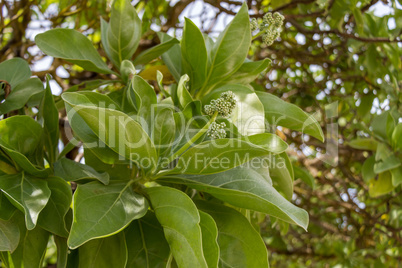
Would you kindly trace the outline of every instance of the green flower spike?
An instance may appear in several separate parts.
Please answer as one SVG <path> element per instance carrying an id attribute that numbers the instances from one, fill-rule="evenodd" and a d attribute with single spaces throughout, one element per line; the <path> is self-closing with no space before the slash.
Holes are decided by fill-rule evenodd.
<path id="1" fill-rule="evenodd" d="M 228 91 L 221 94 L 220 98 L 211 101 L 210 105 L 205 105 L 205 111 L 207 115 L 213 116 L 216 112 L 221 116 L 225 118 L 229 118 L 233 111 L 236 106 L 236 102 L 235 95 L 232 91 Z"/>
<path id="2" fill-rule="evenodd" d="M 221 124 L 214 122 L 212 122 L 207 132 L 207 136 L 211 137 L 213 139 L 225 138 L 226 136 L 226 132 L 225 130 L 226 124 L 222 122 Z"/>

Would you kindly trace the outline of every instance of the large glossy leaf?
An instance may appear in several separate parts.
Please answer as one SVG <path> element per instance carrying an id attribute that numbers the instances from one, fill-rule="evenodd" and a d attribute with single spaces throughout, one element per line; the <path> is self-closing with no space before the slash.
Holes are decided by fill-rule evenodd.
<path id="1" fill-rule="evenodd" d="M 38 219 L 39 213 L 43 210 L 47 203 L 50 197 L 51 193 L 49 189 L 45 180 L 35 178 L 30 176 L 23 173 L 18 173 L 20 174 L 6 175 L 1 176 L 0 181 L 0 188 L 2 192 L 4 192 L 11 202 L 19 209 L 25 213 L 26 225 L 28 230 L 32 230 L 36 225 Z"/>
<path id="2" fill-rule="evenodd" d="M 195 189 L 209 193 L 218 198 L 230 204 L 235 206 L 265 213 L 290 223 L 296 224 L 306 229 L 308 225 L 308 215 L 306 211 L 297 207 L 285 199 L 282 195 L 277 192 L 270 182 L 265 179 L 259 172 L 254 169 L 254 166 L 258 164 L 251 161 L 248 168 L 244 166 L 235 168 L 224 172 L 210 175 L 167 175 L 157 180 L 161 182 L 183 184 Z"/>
<path id="3" fill-rule="evenodd" d="M 11 90 L 13 90 L 15 86 L 24 81 L 30 78 L 31 74 L 31 71 L 29 65 L 24 59 L 16 57 L 9 60 L 3 61 L 5 62 L 0 63 L 0 80 L 4 80 L 8 82 L 11 86 Z"/>
<path id="4" fill-rule="evenodd" d="M 5 100 L 4 102 L 0 103 L 0 114 L 4 114 L 14 110 L 17 110 L 24 107 L 24 106 L 29 100 L 33 95 L 43 92 L 43 84 L 39 78 L 31 78 L 19 83 L 13 88 L 11 88 L 11 92 Z M 19 70 L 14 71 L 19 73 Z"/>
<path id="5" fill-rule="evenodd" d="M 179 41 L 175 38 L 173 38 L 169 40 L 144 51 L 137 56 L 135 58 L 133 62 L 136 65 L 142 65 L 148 63 L 152 60 L 160 56 L 167 51 L 174 45 L 179 43 Z"/>
<path id="6" fill-rule="evenodd" d="M 181 49 L 179 45 L 175 44 L 166 52 L 162 55 L 163 62 L 164 62 L 175 79 L 178 82 L 181 76 L 182 71 L 181 54 Z M 158 36 L 161 41 L 161 43 L 164 43 L 169 41 L 174 38 L 172 37 L 167 34 L 162 32 L 158 32 Z"/>
<path id="7" fill-rule="evenodd" d="M 197 209 L 195 205 L 189 197 L 181 191 L 167 187 L 154 187 L 146 189 L 146 191 L 149 196 L 152 207 L 158 220 L 163 227 L 165 236 L 170 246 L 173 256 L 179 267 L 188 267 L 189 263 L 193 267 L 208 267 L 203 253 L 202 242 L 202 237 L 200 225 L 200 217 Z"/>
<path id="8" fill-rule="evenodd" d="M 251 35 L 247 5 L 243 4 L 241 8 L 230 24 L 225 29 L 219 36 L 213 47 L 211 53 L 211 63 L 209 67 L 208 75 L 205 86 L 211 87 L 220 82 L 222 78 L 225 78 L 237 71 L 243 63 L 248 53 L 251 40 Z"/>
<path id="9" fill-rule="evenodd" d="M 233 75 L 228 78 L 224 79 L 221 83 L 222 84 L 248 84 L 256 80 L 256 79 L 268 66 L 271 61 L 270 59 L 263 59 L 265 60 L 255 61 L 257 62 L 249 61 L 245 61 L 240 67 Z"/>
<path id="10" fill-rule="evenodd" d="M 7 220 L 0 219 L 0 251 L 8 251 L 13 252 L 17 247 L 20 240 L 20 231 L 18 226 L 15 221 L 15 217 L 11 217 L 11 219 Z M 14 211 L 14 216 L 16 213 L 16 211 Z"/>
<path id="11" fill-rule="evenodd" d="M 150 211 L 142 218 L 134 221 L 125 229 L 125 231 L 128 255 L 127 268 L 147 267 L 152 268 L 162 268 L 166 267 L 170 252 L 169 244 L 167 242 L 164 235 L 163 228 L 158 221 L 154 213 Z"/>
<path id="12" fill-rule="evenodd" d="M 218 237 L 218 232 L 216 224 L 213 218 L 208 214 L 202 211 L 199 211 L 200 217 L 200 224 L 202 232 L 202 239 L 204 255 L 207 262 L 209 268 L 218 267 L 220 251 L 217 239 Z"/>
<path id="13" fill-rule="evenodd" d="M 67 238 L 69 233 L 67 227 L 65 223 L 65 217 L 69 209 L 72 201 L 72 195 L 71 186 L 67 182 L 60 178 L 54 177 L 49 177 L 46 181 L 48 186 L 51 191 L 51 195 L 47 204 L 41 213 L 38 220 L 38 225 L 44 229 L 56 235 Z"/>
<path id="14" fill-rule="evenodd" d="M 86 243 L 79 248 L 79 267 L 92 268 L 125 268 L 127 260 L 127 251 L 125 237 L 123 231 L 117 234 L 109 237 L 92 240 Z"/>
<path id="15" fill-rule="evenodd" d="M 320 140 L 320 141 L 324 141 L 324 136 L 321 128 L 318 122 L 313 116 L 309 115 L 303 111 L 297 106 L 290 103 L 286 102 L 275 96 L 271 94 L 263 92 L 255 92 L 261 101 L 264 106 L 265 114 L 265 119 L 271 124 L 275 126 L 282 126 L 294 130 L 301 131 L 302 133 L 310 135 Z"/>
<path id="16" fill-rule="evenodd" d="M 74 218 L 68 242 L 69 247 L 74 249 L 88 241 L 94 239 L 108 236 L 118 232 L 127 226 L 132 220 L 140 218 L 147 212 L 148 207 L 148 203 L 144 197 L 134 192 L 133 189 L 132 181 L 127 182 L 113 182 L 106 186 L 97 182 L 93 182 L 78 186 L 73 198 L 73 206 Z"/>
<path id="17" fill-rule="evenodd" d="M 245 136 L 242 138 L 246 141 L 262 147 L 273 153 L 278 154 L 283 152 L 288 148 L 288 144 L 284 141 L 278 136 L 274 134 L 270 133 L 264 133 L 260 134 L 257 134 L 249 136 Z"/>
<path id="18" fill-rule="evenodd" d="M 100 141 L 104 143 L 117 153 L 123 157 L 139 164 L 141 159 L 147 159 L 147 165 L 141 166 L 148 172 L 155 170 L 155 165 L 157 158 L 155 147 L 147 134 L 143 129 L 141 125 L 125 114 L 116 110 L 101 108 L 90 106 L 75 105 L 69 102 L 69 96 L 77 93 L 70 93 L 66 94 L 63 94 L 64 99 L 71 107 L 66 106 L 69 116 L 69 120 L 73 116 L 74 112 L 80 116 L 83 120 L 82 124 L 78 125 L 72 125 L 73 131 L 79 131 L 79 128 L 84 124 L 89 127 Z M 94 147 L 98 146 L 96 143 Z"/>
<path id="19" fill-rule="evenodd" d="M 237 103 L 235 108 L 232 113 L 231 118 L 233 124 L 237 127 L 239 132 L 243 135 L 250 135 L 264 133 L 265 131 L 265 122 L 264 107 L 260 100 L 254 91 L 246 86 L 242 85 L 227 85 L 215 90 L 210 94 L 208 94 L 203 100 L 204 105 L 208 103 L 213 99 L 219 98 L 222 93 L 226 91 L 231 91 L 235 94 Z"/>
<path id="20" fill-rule="evenodd" d="M 86 70 L 102 73 L 113 73 L 111 71 L 93 46 L 90 40 L 78 31 L 71 29 L 66 29 L 56 28 L 58 29 L 53 29 L 37 35 L 36 34 L 35 41 L 38 47 L 49 56 L 65 59 L 80 66 Z"/>
<path id="21" fill-rule="evenodd" d="M 24 116 L 14 116 L 0 121 L 0 146 L 10 157 L 17 166 L 29 173 L 36 176 L 45 177 L 50 173 L 50 169 L 44 169 L 40 166 L 37 166 L 31 163 L 37 160 L 35 155 L 38 149 L 38 145 L 41 144 L 42 135 L 43 131 L 40 125 L 35 120 L 28 116 L 22 115 Z"/>
<path id="22" fill-rule="evenodd" d="M 57 156 L 58 149 L 59 133 L 59 116 L 50 87 L 49 82 L 49 76 L 46 82 L 46 87 L 43 99 L 42 100 L 39 111 L 40 111 L 40 121 L 44 130 L 44 143 L 47 150 L 48 160 L 52 165 L 55 161 Z"/>
<path id="23" fill-rule="evenodd" d="M 216 173 L 227 170 L 240 165 L 251 160 L 252 158 L 267 155 L 269 151 L 259 146 L 241 140 L 229 139 L 217 139 L 203 142 L 191 148 L 181 155 L 175 168 L 170 173 L 197 174 L 203 174 L 203 175 Z"/>
<path id="24" fill-rule="evenodd" d="M 2 252 L 4 257 L 3 259 L 7 267 L 17 267 L 34 268 L 41 267 L 44 259 L 49 238 L 49 233 L 43 229 L 38 226 L 32 230 L 25 229 L 23 215 L 20 214 L 20 217 L 16 218 L 16 224 L 20 231 L 20 238 L 18 246 L 12 253 L 8 252 Z"/>
<path id="25" fill-rule="evenodd" d="M 123 60 L 131 58 L 138 46 L 141 36 L 141 21 L 130 1 L 126 0 L 116 0 L 112 3 L 111 16 L 110 21 L 106 33 L 106 35 L 101 38 L 107 37 L 102 41 L 104 47 L 107 47 L 106 51 L 109 57 L 116 66 L 120 69 L 120 64 Z M 104 22 L 102 26 L 106 26 Z"/>
<path id="26" fill-rule="evenodd" d="M 218 228 L 218 242 L 220 249 L 220 254 L 219 267 L 269 267 L 268 258 L 268 254 L 264 242 L 258 233 L 244 216 L 236 210 L 222 205 L 209 203 L 202 201 L 197 203 L 198 208 L 212 216 Z"/>
<path id="27" fill-rule="evenodd" d="M 89 179 L 95 179 L 101 182 L 106 185 L 109 183 L 109 173 L 100 173 L 95 170 L 91 167 L 66 158 L 62 158 L 55 163 L 54 168 L 55 176 L 62 178 L 66 181 L 75 181 L 79 182 L 82 181 L 84 182 Z"/>
<path id="28" fill-rule="evenodd" d="M 32 155 L 37 147 L 42 135 L 42 129 L 40 125 L 35 120 L 28 116 L 14 116 L 0 121 L 0 145 L 4 148 L 10 149 L 18 152 L 22 154 L 27 156 Z"/>
<path id="29" fill-rule="evenodd" d="M 181 42 L 182 66 L 182 73 L 188 75 L 190 79 L 190 90 L 193 92 L 198 89 L 201 88 L 205 81 L 207 73 L 207 63 L 208 61 L 207 52 L 203 36 L 201 32 L 195 24 L 189 19 L 185 17 L 185 22 L 183 32 L 183 36 Z"/>
<path id="30" fill-rule="evenodd" d="M 68 119 L 71 127 L 79 140 L 83 141 L 84 148 L 88 148 L 102 161 L 109 164 L 114 164 L 117 162 L 122 162 L 124 158 L 107 146 L 94 132 L 85 122 L 83 118 L 70 107 L 72 106 L 81 104 L 81 105 L 105 108 L 114 109 L 119 109 L 118 105 L 106 95 L 93 92 L 81 92 L 79 93 L 66 93 L 61 96 L 67 100 L 66 105 Z"/>

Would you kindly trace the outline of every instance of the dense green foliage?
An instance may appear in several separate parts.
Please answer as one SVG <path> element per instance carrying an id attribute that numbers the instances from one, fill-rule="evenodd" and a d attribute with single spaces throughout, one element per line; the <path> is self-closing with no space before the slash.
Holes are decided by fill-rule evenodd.
<path id="1" fill-rule="evenodd" d="M 402 168 L 401 48 L 402 10 L 397 1 L 389 1 L 390 15 L 376 16 L 378 1 L 337 0 L 321 1 L 247 1 L 248 6 L 232 1 L 179 1 L 175 3 L 160 1 L 137 1 L 133 9 L 129 1 L 118 1 L 111 3 L 96 1 L 20 1 L 0 3 L 6 18 L 1 20 L 0 87 L 0 147 L 0 259 L 6 267 L 50 265 L 57 262 L 60 267 L 127 267 L 192 266 L 215 267 L 268 267 L 268 260 L 273 267 L 378 267 L 396 267 L 400 262 L 402 222 L 401 196 Z M 49 21 L 52 28 L 31 39 L 28 29 L 44 18 Z M 43 55 L 54 57 L 49 69 L 38 71 L 37 67 Z M 229 24 L 216 32 L 214 26 L 222 26 L 218 20 L 227 15 L 232 16 Z M 55 82 L 61 87 L 63 95 L 53 96 Z M 235 108 L 228 104 L 232 92 L 236 103 Z M 284 24 L 279 23 L 281 18 L 276 11 L 284 15 Z M 192 9 L 203 11 L 195 15 L 191 14 Z M 181 19 L 183 12 L 192 19 Z M 32 49 L 36 45 L 42 52 Z"/>

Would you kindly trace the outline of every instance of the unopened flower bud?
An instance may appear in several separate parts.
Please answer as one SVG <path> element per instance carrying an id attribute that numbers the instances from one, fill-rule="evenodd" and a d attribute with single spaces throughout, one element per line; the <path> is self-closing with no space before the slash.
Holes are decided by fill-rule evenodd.
<path id="1" fill-rule="evenodd" d="M 225 130 L 226 124 L 222 122 L 221 124 L 214 122 L 212 122 L 207 132 L 207 136 L 212 138 L 213 139 L 225 138 L 226 136 L 226 132 Z"/>
<path id="2" fill-rule="evenodd" d="M 236 102 L 235 95 L 232 91 L 228 91 L 221 94 L 220 98 L 211 101 L 210 105 L 205 105 L 204 109 L 206 113 L 207 114 L 211 116 L 216 112 L 221 116 L 226 118 L 230 116 L 236 106 Z"/>

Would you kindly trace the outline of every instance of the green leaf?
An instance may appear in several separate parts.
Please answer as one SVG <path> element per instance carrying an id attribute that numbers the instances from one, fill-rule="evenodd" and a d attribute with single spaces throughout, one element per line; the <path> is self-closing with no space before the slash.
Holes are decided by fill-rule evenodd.
<path id="1" fill-rule="evenodd" d="M 73 249 L 77 248 L 86 242 L 93 239 L 109 236 L 118 232 L 125 228 L 132 220 L 140 218 L 147 212 L 148 207 L 148 203 L 144 197 L 138 194 L 133 191 L 132 180 L 126 183 L 118 182 L 112 182 L 107 186 L 97 182 L 93 182 L 78 186 L 73 198 L 73 206 L 74 218 L 68 242 L 69 247 Z"/>
<path id="2" fill-rule="evenodd" d="M 378 148 L 377 147 L 378 142 L 375 140 L 371 138 L 357 138 L 347 143 L 347 145 L 355 149 L 364 150 L 374 151 Z"/>
<path id="3" fill-rule="evenodd" d="M 392 184 L 395 188 L 396 187 L 400 184 L 402 183 L 402 168 L 400 165 L 400 167 L 390 170 L 390 171 L 392 175 Z"/>
<path id="4" fill-rule="evenodd" d="M 101 172 L 106 172 L 108 173 L 111 180 L 126 180 L 130 178 L 131 169 L 128 167 L 130 167 L 127 163 L 121 162 L 117 162 L 113 164 L 107 164 L 103 162 L 94 154 L 92 150 L 88 149 L 84 149 L 84 156 L 86 165 L 93 167 L 96 171 Z"/>
<path id="5" fill-rule="evenodd" d="M 168 183 L 183 184 L 200 191 L 206 192 L 234 206 L 259 211 L 278 218 L 289 223 L 296 224 L 306 229 L 308 225 L 308 215 L 306 211 L 295 206 L 278 193 L 269 181 L 264 178 L 259 172 L 245 165 L 243 166 L 234 168 L 224 172 L 210 175 L 166 175 L 158 179 L 157 181 Z M 247 164 L 253 167 L 260 164 L 252 161 Z"/>
<path id="6" fill-rule="evenodd" d="M 127 260 L 127 251 L 125 237 L 123 231 L 117 234 L 109 237 L 92 240 L 86 243 L 79 248 L 79 267 L 92 268 L 125 268 Z"/>
<path id="7" fill-rule="evenodd" d="M 20 83 L 30 78 L 31 76 L 31 71 L 29 65 L 25 60 L 21 58 L 16 57 L 11 59 L 10 59 L 0 63 L 0 80 L 4 80 L 8 82 L 11 86 L 11 90 Z"/>
<path id="8" fill-rule="evenodd" d="M 250 84 L 250 83 L 255 81 L 258 76 L 266 69 L 271 62 L 271 60 L 269 59 L 263 59 L 265 60 L 255 61 L 257 62 L 249 61 L 245 61 L 235 73 L 228 78 L 225 79 L 220 83 L 225 84 L 246 84 L 244 85 Z"/>
<path id="9" fill-rule="evenodd" d="M 201 88 L 205 81 L 207 73 L 207 63 L 208 61 L 207 52 L 203 36 L 201 32 L 195 24 L 189 19 L 185 17 L 185 21 L 181 43 L 182 67 L 182 73 L 188 75 L 190 79 L 190 88 L 191 92 L 195 92 L 195 90 Z"/>
<path id="10" fill-rule="evenodd" d="M 155 168 L 155 163 L 157 163 L 157 157 L 154 145 L 147 134 L 140 125 L 127 115 L 119 111 L 99 107 L 76 105 L 69 102 L 70 96 L 78 93 L 66 93 L 62 95 L 66 103 L 66 107 L 70 122 L 72 122 L 72 115 L 77 114 L 84 120 L 80 125 L 72 125 L 72 128 L 76 133 L 80 128 L 88 126 L 93 132 L 98 139 L 110 147 L 113 151 L 126 158 L 134 162 L 139 163 L 141 159 L 148 159 L 147 166 L 141 167 L 148 172 L 152 172 Z M 97 144 L 91 148 L 98 146 Z"/>
<path id="11" fill-rule="evenodd" d="M 149 196 L 153 210 L 154 210 L 158 220 L 163 227 L 166 239 L 170 246 L 171 251 L 179 267 L 186 267 L 189 263 L 193 267 L 208 267 L 204 257 L 202 245 L 202 237 L 200 225 L 200 217 L 197 209 L 195 205 L 189 197 L 181 191 L 167 187 L 153 187 L 146 189 L 146 192 Z"/>
<path id="12" fill-rule="evenodd" d="M 49 77 L 47 77 L 46 86 L 44 97 L 41 103 L 39 111 L 39 115 L 40 121 L 44 130 L 44 143 L 47 150 L 49 164 L 53 164 L 56 160 L 58 151 L 59 133 L 59 116 L 50 87 L 49 82 Z"/>
<path id="13" fill-rule="evenodd" d="M 305 183 L 310 186 L 314 191 L 316 187 L 316 186 L 314 177 L 313 177 L 309 171 L 304 168 L 297 166 L 294 165 L 293 167 L 295 180 L 296 179 L 300 179 Z"/>
<path id="14" fill-rule="evenodd" d="M 115 66 L 119 68 L 122 61 L 126 59 L 130 59 L 138 47 L 142 32 L 141 31 L 142 23 L 130 1 L 126 0 L 115 0 L 112 4 L 110 21 L 106 33 L 106 40 L 102 40 L 104 47 L 107 47 L 106 51 L 109 57 L 115 65 Z"/>
<path id="15" fill-rule="evenodd" d="M 0 146 L 7 155 L 12 159 L 10 159 L 17 170 L 23 169 L 28 173 L 38 177 L 47 177 L 52 170 L 43 168 L 42 145 L 42 128 L 35 120 L 28 116 L 22 115 L 24 116 L 14 116 L 0 121 Z"/>
<path id="16" fill-rule="evenodd" d="M 198 208 L 212 216 L 218 228 L 218 242 L 220 249 L 220 254 L 219 267 L 269 267 L 267 250 L 261 237 L 244 216 L 236 210 L 222 205 L 209 203 L 202 201 L 197 203 Z"/>
<path id="17" fill-rule="evenodd" d="M 39 78 L 31 78 L 19 83 L 13 88 L 11 88 L 11 92 L 5 100 L 4 102 L 0 103 L 0 114 L 5 114 L 15 110 L 22 109 L 25 105 L 33 95 L 43 92 L 43 84 Z M 19 70 L 14 71 L 19 73 Z"/>
<path id="18" fill-rule="evenodd" d="M 234 109 L 230 118 L 235 126 L 237 127 L 239 132 L 243 135 L 250 135 L 264 133 L 265 131 L 265 122 L 264 107 L 260 100 L 254 91 L 246 86 L 242 85 L 227 85 L 215 90 L 210 94 L 209 94 L 202 100 L 203 104 L 208 104 L 213 99 L 219 98 L 222 93 L 226 91 L 231 91 L 235 94 L 236 98 L 236 108 Z"/>
<path id="19" fill-rule="evenodd" d="M 394 149 L 402 151 L 402 123 L 399 123 L 395 128 L 392 134 L 392 144 Z"/>
<path id="20" fill-rule="evenodd" d="M 186 74 L 180 78 L 177 89 L 177 97 L 181 108 L 184 109 L 189 103 L 193 102 L 193 99 L 191 95 L 188 91 L 186 87 L 186 84 L 189 80 L 190 79 L 188 75 Z"/>
<path id="21" fill-rule="evenodd" d="M 39 214 L 45 207 L 50 197 L 51 193 L 49 188 L 45 180 L 35 178 L 20 172 L 19 174 L 7 175 L 0 176 L 0 190 L 5 193 L 7 197 L 17 208 L 25 213 L 26 226 L 28 230 L 32 230 L 36 225 Z"/>
<path id="22" fill-rule="evenodd" d="M 211 63 L 208 67 L 209 70 L 206 82 L 204 85 L 210 88 L 214 85 L 218 83 L 224 78 L 229 76 L 237 71 L 243 63 L 247 56 L 251 40 L 251 33 L 247 5 L 244 3 L 232 21 L 219 36 L 212 49 L 211 54 Z"/>
<path id="23" fill-rule="evenodd" d="M 365 182 L 369 182 L 370 180 L 375 178 L 376 174 L 374 171 L 375 159 L 375 158 L 376 157 L 372 156 L 368 158 L 367 158 L 364 163 L 362 167 L 362 177 Z"/>
<path id="24" fill-rule="evenodd" d="M 24 155 L 30 156 L 33 155 L 40 141 L 42 133 L 42 128 L 35 120 L 28 116 L 22 115 L 24 116 L 15 116 L 4 119 L 0 121 L 0 145 L 5 148 L 18 152 Z"/>
<path id="25" fill-rule="evenodd" d="M 293 172 L 293 168 L 288 157 L 285 152 L 278 155 L 271 155 L 269 169 L 274 188 L 280 192 L 284 194 L 285 198 L 291 200 L 293 193 L 293 183 L 294 177 Z"/>
<path id="26" fill-rule="evenodd" d="M 137 110 L 137 115 L 142 126 L 150 134 L 150 130 L 154 114 L 155 114 L 157 99 L 156 94 L 154 90 L 144 79 L 137 75 L 135 75 L 131 81 L 133 92 L 134 90 Z"/>
<path id="27" fill-rule="evenodd" d="M 271 124 L 275 126 L 282 126 L 293 130 L 300 131 L 305 134 L 310 135 L 318 139 L 323 142 L 324 140 L 324 135 L 320 125 L 317 121 L 313 116 L 309 115 L 303 111 L 297 106 L 284 101 L 277 97 L 271 94 L 263 92 L 256 92 L 261 101 L 264 106 L 265 112 L 265 119 Z"/>
<path id="28" fill-rule="evenodd" d="M 19 243 L 20 237 L 20 231 L 18 226 L 15 221 L 15 217 L 12 217 L 12 218 L 8 220 L 4 220 L 0 219 L 0 251 L 8 251 L 13 252 L 17 247 Z M 16 214 L 14 211 L 14 215 Z"/>
<path id="29" fill-rule="evenodd" d="M 284 141 L 278 136 L 274 134 L 268 133 L 260 133 L 262 134 L 257 134 L 249 136 L 244 136 L 242 139 L 248 142 L 262 147 L 270 152 L 274 153 L 275 154 L 279 154 L 283 152 L 288 148 L 288 144 Z"/>
<path id="30" fill-rule="evenodd" d="M 220 254 L 220 251 L 217 239 L 218 237 L 218 230 L 215 222 L 213 218 L 208 214 L 202 211 L 199 211 L 200 217 L 200 223 L 202 234 L 202 240 L 204 255 L 208 265 L 208 267 L 212 268 L 214 267 L 218 267 L 219 258 Z"/>
<path id="31" fill-rule="evenodd" d="M 59 28 L 55 29 L 52 29 L 40 34 L 36 35 L 35 40 L 36 43 L 39 48 L 48 55 L 54 57 L 64 59 L 80 66 L 86 70 L 101 73 L 113 73 L 106 64 L 93 46 L 90 40 L 78 31 L 71 29 L 64 29 Z"/>
<path id="32" fill-rule="evenodd" d="M 167 51 L 174 45 L 179 43 L 179 41 L 175 38 L 173 38 L 163 43 L 157 45 L 151 48 L 144 51 L 137 56 L 135 57 L 134 61 L 133 61 L 135 65 L 143 65 L 148 63 L 152 60 L 160 56 Z"/>
<path id="33" fill-rule="evenodd" d="M 387 145 L 383 143 L 379 143 L 377 147 L 376 155 L 375 158 L 376 162 L 374 165 L 374 172 L 378 174 L 383 172 L 389 170 L 393 169 L 401 165 L 401 162 L 398 157 L 395 156 L 392 151 Z"/>
<path id="34" fill-rule="evenodd" d="M 132 77 L 136 74 L 136 70 L 132 62 L 128 60 L 123 60 L 121 64 L 120 69 L 121 76 L 123 81 L 127 84 L 131 81 Z"/>
<path id="35" fill-rule="evenodd" d="M 376 135 L 384 140 L 387 140 L 387 123 L 390 116 L 391 118 L 389 111 L 387 111 L 383 113 L 374 117 L 371 123 L 371 128 L 372 126 L 373 131 Z"/>
<path id="36" fill-rule="evenodd" d="M 53 177 L 49 177 L 46 181 L 51 193 L 49 200 L 47 204 L 41 213 L 38 220 L 38 225 L 44 229 L 56 235 L 67 238 L 69 233 L 67 227 L 65 223 L 65 217 L 70 207 L 72 200 L 72 195 L 71 186 L 61 178 Z"/>
<path id="37" fill-rule="evenodd" d="M 170 251 L 169 245 L 166 240 L 164 235 L 163 228 L 158 221 L 154 213 L 149 210 L 146 215 L 140 219 L 133 221 L 125 230 L 125 234 L 126 238 L 128 255 L 127 268 L 145 267 L 154 268 L 152 267 L 159 268 L 166 267 L 167 261 L 169 257 Z"/>
<path id="38" fill-rule="evenodd" d="M 203 175 L 216 173 L 233 168 L 251 160 L 252 158 L 266 155 L 270 152 L 263 148 L 241 140 L 229 139 L 217 139 L 203 142 L 191 148 L 181 155 L 175 168 L 170 173 L 197 174 L 203 174 Z"/>
<path id="39" fill-rule="evenodd" d="M 105 173 L 100 173 L 91 167 L 66 158 L 62 158 L 55 163 L 54 168 L 55 172 L 55 176 L 62 178 L 66 181 L 71 181 L 84 182 L 90 179 L 95 179 L 106 185 L 109 183 L 109 174 Z"/>
<path id="40" fill-rule="evenodd" d="M 162 55 L 162 59 L 177 82 L 178 82 L 181 76 L 182 69 L 181 56 L 181 50 L 180 45 L 176 44 L 175 43 L 168 51 L 163 54 Z M 172 37 L 167 34 L 162 32 L 157 32 L 158 36 L 162 44 L 169 41 L 174 38 Z"/>
<path id="41" fill-rule="evenodd" d="M 24 220 L 22 215 L 18 214 L 20 216 L 16 220 L 16 224 L 20 231 L 20 238 L 18 246 L 12 253 L 8 252 L 4 252 L 5 258 L 2 257 L 2 260 L 6 260 L 8 263 L 8 267 L 24 267 L 29 268 L 42 267 L 45 256 L 47 246 L 49 238 L 49 233 L 43 229 L 38 226 L 32 230 L 27 230 L 24 225 Z"/>
<path id="42" fill-rule="evenodd" d="M 67 242 L 67 238 L 62 237 L 54 236 L 54 240 L 57 248 L 57 267 L 60 268 L 66 268 L 67 266 L 67 262 L 69 250 L 68 249 Z"/>
<path id="43" fill-rule="evenodd" d="M 0 219 L 3 220 L 8 221 L 12 216 L 17 209 L 17 208 L 13 206 L 11 202 L 7 199 L 6 195 L 1 191 L 0 192 Z"/>
<path id="44" fill-rule="evenodd" d="M 167 156 L 171 153 L 171 149 L 175 137 L 175 133 L 176 129 L 175 126 L 175 122 L 172 109 L 170 107 L 166 107 L 166 108 L 162 106 L 162 108 L 159 108 L 153 121 L 152 139 L 155 145 L 157 151 L 157 155 L 161 158 Z"/>
<path id="45" fill-rule="evenodd" d="M 369 195 L 374 198 L 388 193 L 392 191 L 394 188 L 392 182 L 392 176 L 391 172 L 387 171 L 386 172 L 380 173 L 378 177 L 378 179 L 371 179 L 369 182 Z"/>

